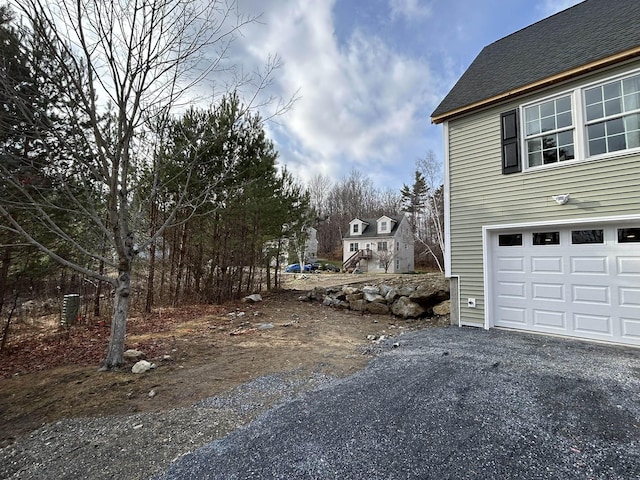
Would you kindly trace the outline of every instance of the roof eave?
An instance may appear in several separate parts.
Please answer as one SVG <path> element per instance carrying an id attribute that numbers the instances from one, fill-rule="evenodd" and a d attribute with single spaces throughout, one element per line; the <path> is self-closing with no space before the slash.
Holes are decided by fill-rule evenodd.
<path id="1" fill-rule="evenodd" d="M 640 46 L 634 48 L 584 65 L 543 79 L 502 93 L 498 95 L 469 104 L 439 115 L 431 117 L 432 124 L 439 124 L 452 118 L 482 108 L 510 99 L 517 96 L 523 95 L 578 76 L 582 75 L 591 71 L 607 67 L 633 58 L 640 55 Z"/>

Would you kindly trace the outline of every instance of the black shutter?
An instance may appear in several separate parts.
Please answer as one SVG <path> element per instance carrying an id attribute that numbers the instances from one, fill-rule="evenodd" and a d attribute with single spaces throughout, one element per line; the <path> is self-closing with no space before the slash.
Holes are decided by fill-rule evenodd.
<path id="1" fill-rule="evenodd" d="M 501 134 L 502 156 L 502 174 L 508 174 L 522 171 L 520 157 L 518 119 L 518 109 L 507 112 L 501 114 Z"/>

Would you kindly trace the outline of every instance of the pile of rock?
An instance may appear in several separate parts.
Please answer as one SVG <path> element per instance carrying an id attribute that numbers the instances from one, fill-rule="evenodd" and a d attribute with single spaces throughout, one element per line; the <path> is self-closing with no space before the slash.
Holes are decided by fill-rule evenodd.
<path id="1" fill-rule="evenodd" d="M 318 301 L 328 306 L 375 314 L 391 314 L 406 319 L 449 315 L 450 311 L 449 290 L 449 283 L 441 276 L 430 276 L 426 278 L 421 278 L 416 276 L 414 281 L 406 281 L 401 284 L 395 285 L 382 282 L 378 284 L 362 285 L 349 285 L 334 287 L 315 287 L 300 299 L 304 301 Z"/>

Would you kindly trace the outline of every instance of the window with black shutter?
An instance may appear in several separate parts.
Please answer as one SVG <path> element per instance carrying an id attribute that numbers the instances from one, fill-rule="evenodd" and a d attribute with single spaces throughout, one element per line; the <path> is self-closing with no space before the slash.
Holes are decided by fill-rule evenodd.
<path id="1" fill-rule="evenodd" d="M 502 152 L 502 173 L 507 174 L 521 172 L 521 167 L 518 136 L 518 110 L 513 110 L 501 114 L 501 130 Z"/>

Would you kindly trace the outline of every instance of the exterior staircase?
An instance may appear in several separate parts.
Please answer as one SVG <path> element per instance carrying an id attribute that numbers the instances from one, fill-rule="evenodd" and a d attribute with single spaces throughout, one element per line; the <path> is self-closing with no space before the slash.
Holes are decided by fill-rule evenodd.
<path id="1" fill-rule="evenodd" d="M 342 267 L 343 271 L 347 271 L 356 267 L 359 261 L 365 259 L 370 259 L 372 255 L 370 249 L 363 249 L 355 252 L 343 263 Z"/>

